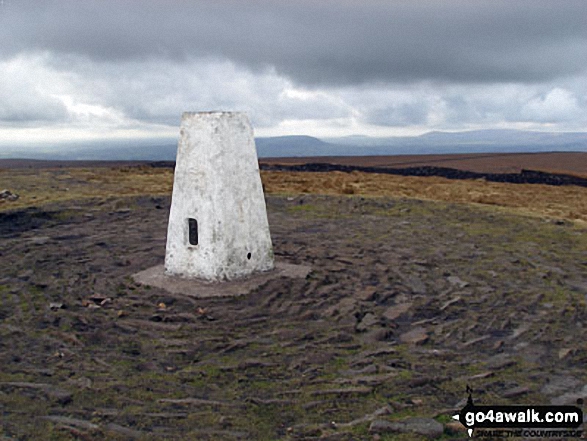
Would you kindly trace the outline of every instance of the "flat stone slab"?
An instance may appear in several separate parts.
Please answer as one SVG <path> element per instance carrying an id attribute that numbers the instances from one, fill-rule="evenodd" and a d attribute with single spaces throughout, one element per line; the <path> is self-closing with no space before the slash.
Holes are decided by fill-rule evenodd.
<path id="1" fill-rule="evenodd" d="M 245 295 L 254 289 L 271 280 L 282 277 L 293 278 L 305 278 L 311 272 L 311 267 L 302 265 L 298 265 L 281 262 L 275 262 L 275 268 L 269 271 L 257 273 L 247 277 L 235 280 L 216 282 L 212 282 L 200 279 L 190 279 L 166 275 L 164 265 L 159 265 L 137 273 L 132 276 L 135 281 L 140 284 L 161 288 L 171 293 L 182 294 L 192 297 L 201 298 L 227 297 Z"/>

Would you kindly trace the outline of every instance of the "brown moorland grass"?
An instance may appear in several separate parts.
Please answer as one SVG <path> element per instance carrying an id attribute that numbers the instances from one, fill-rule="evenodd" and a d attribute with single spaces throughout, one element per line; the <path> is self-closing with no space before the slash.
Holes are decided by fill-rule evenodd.
<path id="1" fill-rule="evenodd" d="M 261 175 L 265 190 L 269 194 L 289 194 L 358 195 L 368 197 L 386 196 L 472 204 L 480 204 L 528 215 L 571 220 L 582 226 L 587 226 L 587 188 L 572 186 L 553 186 L 530 184 L 514 184 L 487 182 L 483 180 L 453 180 L 437 177 L 410 177 L 357 172 L 349 173 L 336 172 L 318 173 L 261 171 Z M 0 202 L 0 210 L 37 206 L 52 202 L 93 198 L 132 196 L 144 194 L 159 195 L 171 195 L 174 173 L 169 169 L 140 166 L 136 167 L 67 168 L 34 170 L 24 169 L 0 170 L 0 188 L 19 194 L 20 198 L 16 202 Z"/>
<path id="2" fill-rule="evenodd" d="M 161 195 L 171 195 L 173 180 L 173 170 L 146 166 L 126 167 L 65 168 L 29 169 L 10 169 L 0 170 L 0 189 L 7 189 L 19 195 L 18 201 L 0 203 L 0 210 L 42 205 L 48 203 L 93 198 L 100 198 L 132 196 L 144 194 Z"/>
<path id="3" fill-rule="evenodd" d="M 575 186 L 554 186 L 530 184 L 516 184 L 488 182 L 483 180 L 453 180 L 437 177 L 411 177 L 354 172 L 350 173 L 337 172 L 321 173 L 287 172 L 263 172 L 262 176 L 266 191 L 270 193 L 352 194 L 366 196 L 387 196 L 451 202 L 481 204 L 499 207 L 525 214 L 572 220 L 587 227 L 587 188 Z"/>

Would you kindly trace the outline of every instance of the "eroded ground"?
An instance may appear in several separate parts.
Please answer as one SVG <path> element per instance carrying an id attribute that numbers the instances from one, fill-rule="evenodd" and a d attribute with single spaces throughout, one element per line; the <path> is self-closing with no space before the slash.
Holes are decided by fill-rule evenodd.
<path id="1" fill-rule="evenodd" d="M 269 195 L 267 205 L 276 259 L 313 266 L 307 280 L 278 279 L 241 298 L 198 300 L 136 285 L 129 275 L 163 262 L 169 202 L 168 196 L 122 197 L 70 200 L 0 214 L 0 433 L 7 439 L 267 439 L 420 439 L 424 437 L 467 437 L 449 417 L 464 405 L 466 385 L 473 387 L 475 400 L 484 404 L 573 403 L 587 391 L 587 344 L 584 337 L 587 320 L 587 238 L 585 230 L 564 219 L 526 217 L 490 207 L 389 197 Z M 389 427 L 382 422 L 405 421 L 410 423 Z"/>

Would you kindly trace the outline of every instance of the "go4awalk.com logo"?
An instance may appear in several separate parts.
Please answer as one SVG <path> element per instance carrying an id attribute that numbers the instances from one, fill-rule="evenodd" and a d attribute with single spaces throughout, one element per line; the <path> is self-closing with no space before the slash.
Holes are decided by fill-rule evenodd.
<path id="1" fill-rule="evenodd" d="M 499 437 L 522 437 L 526 438 L 535 437 L 541 437 L 545 438 L 552 437 L 561 438 L 581 437 L 583 431 L 578 429 L 583 425 L 583 412 L 578 406 L 538 406 L 530 405 L 502 406 L 474 405 L 470 390 L 468 389 L 469 395 L 467 403 L 463 409 L 452 418 L 463 424 L 467 429 L 469 436 L 472 437 L 474 430 L 476 436 Z"/>

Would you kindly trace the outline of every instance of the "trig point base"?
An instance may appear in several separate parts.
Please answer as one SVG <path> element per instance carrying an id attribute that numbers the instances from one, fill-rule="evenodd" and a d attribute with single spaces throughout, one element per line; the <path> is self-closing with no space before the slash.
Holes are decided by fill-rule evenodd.
<path id="1" fill-rule="evenodd" d="M 274 267 L 272 247 L 252 128 L 246 115 L 239 112 L 208 112 L 198 113 L 186 112 L 182 116 L 169 221 L 165 261 L 165 275 L 210 281 L 231 280 L 270 270 Z"/>
<path id="2" fill-rule="evenodd" d="M 283 262 L 276 262 L 275 267 L 272 271 L 260 272 L 247 277 L 231 281 L 211 282 L 200 279 L 188 279 L 166 275 L 163 265 L 153 267 L 133 275 L 133 279 L 140 284 L 162 289 L 172 294 L 181 294 L 189 297 L 202 298 L 231 297 L 245 295 L 268 282 L 282 277 L 289 278 L 298 278 L 305 279 L 312 270 L 309 266 L 290 264 Z"/>

